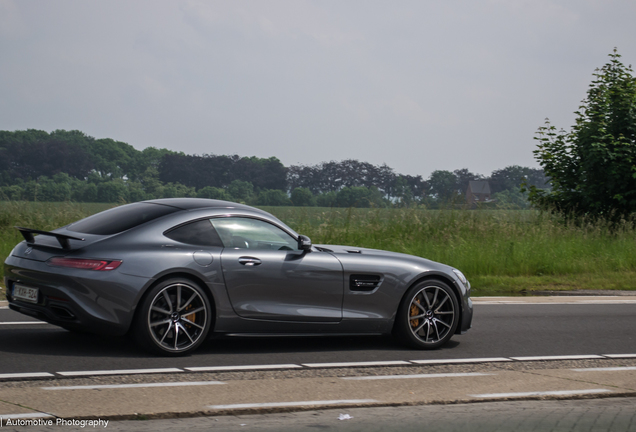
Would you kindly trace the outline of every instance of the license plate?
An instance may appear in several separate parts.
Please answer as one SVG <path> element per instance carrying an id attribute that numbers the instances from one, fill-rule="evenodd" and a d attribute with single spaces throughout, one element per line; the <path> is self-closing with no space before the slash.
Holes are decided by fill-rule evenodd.
<path id="1" fill-rule="evenodd" d="M 13 294 L 14 299 L 20 300 L 33 303 L 37 303 L 38 299 L 38 288 L 34 288 L 28 287 L 21 285 L 14 285 Z"/>

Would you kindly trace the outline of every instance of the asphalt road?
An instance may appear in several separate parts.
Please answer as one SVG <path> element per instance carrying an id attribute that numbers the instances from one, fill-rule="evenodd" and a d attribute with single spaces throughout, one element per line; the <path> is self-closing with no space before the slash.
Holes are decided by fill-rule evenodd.
<path id="1" fill-rule="evenodd" d="M 445 348 L 434 351 L 418 351 L 405 348 L 390 337 L 304 337 L 282 338 L 223 338 L 209 341 L 191 356 L 180 358 L 161 358 L 146 354 L 126 338 L 113 338 L 73 333 L 45 324 L 10 324 L 6 323 L 32 321 L 31 318 L 6 309 L 0 309 L 0 352 L 3 360 L 0 364 L 0 373 L 55 372 L 66 371 L 218 366 L 335 362 L 349 362 L 469 358 L 636 353 L 636 304 L 476 304 L 473 327 L 466 335 L 455 336 Z"/>

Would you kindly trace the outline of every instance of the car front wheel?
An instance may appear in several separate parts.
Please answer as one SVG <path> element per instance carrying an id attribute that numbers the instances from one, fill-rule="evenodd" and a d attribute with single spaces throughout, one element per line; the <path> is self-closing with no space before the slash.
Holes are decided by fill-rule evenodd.
<path id="1" fill-rule="evenodd" d="M 211 326 L 212 314 L 210 303 L 205 292 L 195 282 L 185 279 L 171 279 L 162 282 L 152 288 L 144 298 L 140 306 L 139 312 L 136 316 L 134 334 L 137 340 L 145 349 L 158 354 L 173 356 L 183 355 L 193 352 L 205 339 Z"/>
<path id="2" fill-rule="evenodd" d="M 459 308 L 456 296 L 450 287 L 443 282 L 436 280 L 428 280 L 415 285 L 407 293 L 404 297 L 397 314 L 395 328 L 398 337 L 406 344 L 417 349 L 436 349 L 447 343 L 455 332 L 459 321 Z"/>

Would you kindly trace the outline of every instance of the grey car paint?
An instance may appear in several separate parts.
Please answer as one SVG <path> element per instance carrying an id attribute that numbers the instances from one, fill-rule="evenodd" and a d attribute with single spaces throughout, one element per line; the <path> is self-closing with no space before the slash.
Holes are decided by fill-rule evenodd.
<path id="1" fill-rule="evenodd" d="M 163 278 L 176 275 L 190 277 L 205 288 L 213 305 L 214 318 L 213 333 L 391 333 L 399 304 L 409 287 L 421 280 L 433 278 L 446 282 L 456 294 L 460 308 L 460 320 L 456 333 L 462 333 L 469 329 L 472 321 L 472 304 L 469 291 L 448 266 L 418 257 L 390 252 L 344 246 L 314 245 L 310 251 L 269 251 L 189 245 L 172 240 L 163 234 L 170 229 L 194 220 L 227 217 L 255 218 L 273 224 L 297 239 L 298 234 L 270 214 L 244 205 L 212 200 L 178 199 L 149 201 L 159 205 L 169 205 L 183 209 L 118 234 L 106 236 L 82 234 L 84 241 L 70 240 L 71 251 L 61 250 L 53 237 L 37 236 L 35 245 L 19 243 L 5 262 L 5 282 L 8 288 L 17 283 L 38 288 L 41 294 L 38 304 L 30 304 L 9 298 L 13 309 L 64 327 L 120 335 L 129 331 L 137 306 L 147 290 Z M 89 272 L 79 269 L 49 267 L 45 261 L 53 256 L 123 260 L 118 270 L 107 272 Z M 352 275 L 368 275 L 377 280 L 377 286 L 367 290 L 353 290 L 350 281 Z M 238 263 L 241 257 L 260 259 L 264 265 L 246 266 Z M 53 232 L 76 236 L 71 224 Z"/>
<path id="2" fill-rule="evenodd" d="M 342 320 L 342 309 L 344 289 L 342 264 L 330 253 L 275 250 L 223 249 L 221 259 L 227 292 L 237 315 L 244 318 L 289 321 L 308 322 L 338 322 Z M 246 258 L 256 261 L 257 265 L 244 265 L 239 261 Z"/>

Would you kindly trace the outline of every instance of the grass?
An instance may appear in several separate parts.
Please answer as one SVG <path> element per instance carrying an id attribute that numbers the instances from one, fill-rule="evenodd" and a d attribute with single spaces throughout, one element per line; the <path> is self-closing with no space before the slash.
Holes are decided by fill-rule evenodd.
<path id="1" fill-rule="evenodd" d="M 636 231 L 632 224 L 626 222 L 612 233 L 606 223 L 565 224 L 556 217 L 534 211 L 510 211 L 502 210 L 480 211 L 445 210 L 440 211 L 389 209 L 321 209 L 273 208 L 267 209 L 289 224 L 292 228 L 311 237 L 314 243 L 344 244 L 396 251 L 424 257 L 451 265 L 463 271 L 475 289 L 474 295 L 523 294 L 535 291 L 558 290 L 636 290 Z"/>
<path id="2" fill-rule="evenodd" d="M 271 212 L 297 231 L 309 236 L 315 244 L 341 244 L 390 250 L 424 257 L 457 267 L 466 274 L 474 288 L 473 295 L 525 294 L 536 291 L 587 290 L 636 290 L 636 231 L 631 223 L 626 222 L 612 233 L 606 224 L 581 221 L 578 225 L 562 223 L 557 217 L 532 211 L 487 210 L 481 211 L 401 209 L 338 209 L 283 207 L 267 207 L 267 211 Z M 0 207 L 0 260 L 4 260 L 11 250 L 22 238 L 13 225 L 49 230 L 113 206 L 107 204 L 1 202 Z"/>

